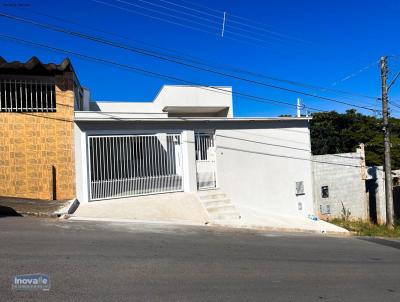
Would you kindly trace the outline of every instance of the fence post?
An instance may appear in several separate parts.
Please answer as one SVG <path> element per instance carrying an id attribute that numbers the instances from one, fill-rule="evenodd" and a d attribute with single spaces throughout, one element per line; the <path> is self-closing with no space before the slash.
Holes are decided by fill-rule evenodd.
<path id="1" fill-rule="evenodd" d="M 182 132 L 182 136 L 183 170 L 183 188 L 185 192 L 197 192 L 196 164 L 195 149 L 195 136 L 193 130 L 186 130 Z"/>

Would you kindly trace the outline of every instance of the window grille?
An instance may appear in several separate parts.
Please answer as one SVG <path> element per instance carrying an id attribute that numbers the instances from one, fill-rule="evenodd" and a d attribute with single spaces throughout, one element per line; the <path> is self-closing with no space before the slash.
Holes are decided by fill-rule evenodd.
<path id="1" fill-rule="evenodd" d="M 0 112 L 56 112 L 56 102 L 55 83 L 47 79 L 14 79 L 0 78 Z"/>

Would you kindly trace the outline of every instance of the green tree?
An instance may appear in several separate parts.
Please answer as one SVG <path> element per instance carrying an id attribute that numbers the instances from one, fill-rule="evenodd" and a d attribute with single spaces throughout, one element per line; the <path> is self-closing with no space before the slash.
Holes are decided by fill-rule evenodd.
<path id="1" fill-rule="evenodd" d="M 372 116 L 364 115 L 353 110 L 349 110 L 342 114 L 333 111 L 313 114 L 310 126 L 312 153 L 316 155 L 340 153 L 354 152 L 360 143 L 365 143 L 366 159 L 367 165 L 383 165 L 383 143 L 382 120 Z M 393 169 L 400 169 L 400 120 L 395 118 L 390 118 L 391 128 L 392 158 Z"/>

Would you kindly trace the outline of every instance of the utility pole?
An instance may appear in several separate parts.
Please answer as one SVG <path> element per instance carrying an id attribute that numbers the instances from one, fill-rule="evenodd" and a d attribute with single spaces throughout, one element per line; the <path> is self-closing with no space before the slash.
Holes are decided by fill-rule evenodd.
<path id="1" fill-rule="evenodd" d="M 393 197 L 392 185 L 391 164 L 390 141 L 389 113 L 388 105 L 387 84 L 387 76 L 388 72 L 387 63 L 387 57 L 381 57 L 380 62 L 381 71 L 382 107 L 383 122 L 384 140 L 384 161 L 385 183 L 386 214 L 386 223 L 389 228 L 394 228 L 394 220 Z"/>

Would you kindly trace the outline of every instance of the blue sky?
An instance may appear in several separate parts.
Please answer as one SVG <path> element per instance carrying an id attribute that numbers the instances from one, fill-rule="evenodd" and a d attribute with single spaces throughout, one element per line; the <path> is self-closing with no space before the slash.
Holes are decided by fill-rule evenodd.
<path id="1" fill-rule="evenodd" d="M 228 65 L 256 73 L 314 85 L 338 89 L 375 97 L 380 95 L 380 82 L 378 60 L 381 55 L 389 55 L 390 77 L 400 70 L 400 20 L 398 16 L 400 1 L 394 0 L 373 1 L 349 0 L 323 1 L 318 0 L 298 1 L 282 0 L 278 1 L 140 0 L 100 0 L 124 8 L 120 9 L 89 0 L 73 1 L 13 1 L 1 0 L 0 11 L 75 30 L 136 46 L 150 48 L 150 45 L 177 52 L 181 55 L 195 57 L 215 66 Z M 199 71 L 107 46 L 0 18 L 0 33 L 81 53 L 185 79 L 198 84 L 211 85 L 233 86 L 233 90 L 257 96 L 274 99 L 295 104 L 299 96 L 307 106 L 319 109 L 345 111 L 348 106 L 277 90 Z M 81 83 L 90 89 L 94 100 L 137 101 L 151 101 L 163 84 L 181 84 L 175 81 L 150 77 L 113 67 L 71 57 Z M 35 55 L 44 62 L 60 62 L 66 55 L 1 39 L 0 55 L 7 60 L 26 60 Z M 295 114 L 295 108 L 288 106 L 258 103 L 234 95 L 234 112 L 236 116 L 276 116 L 282 114 Z M 380 108 L 377 100 L 294 86 L 261 78 L 252 78 L 257 80 L 320 95 L 363 106 Z M 391 99 L 400 101 L 400 82 L 391 89 Z M 223 11 L 227 12 L 225 37 L 220 37 Z M 66 19 L 80 24 L 68 24 L 34 12 Z M 99 33 L 90 28 L 95 28 L 112 34 Z M 400 116 L 398 108 L 392 115 Z"/>

